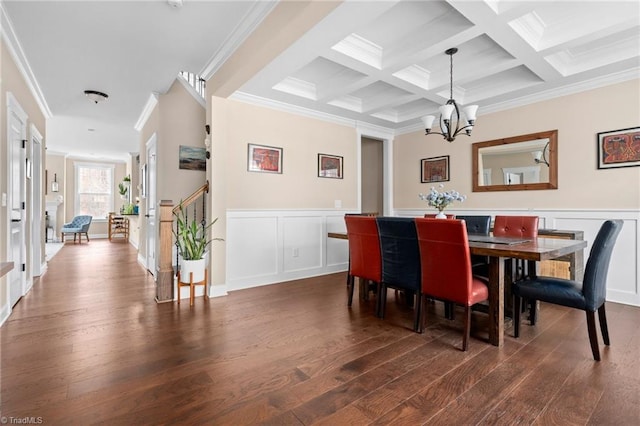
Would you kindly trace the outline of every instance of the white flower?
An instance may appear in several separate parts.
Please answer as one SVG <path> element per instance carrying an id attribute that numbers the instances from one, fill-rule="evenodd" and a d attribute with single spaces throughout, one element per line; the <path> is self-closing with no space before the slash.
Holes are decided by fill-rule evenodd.
<path id="1" fill-rule="evenodd" d="M 419 198 L 424 201 L 427 201 L 429 206 L 436 207 L 440 211 L 444 210 L 448 205 L 455 201 L 463 202 L 467 197 L 454 190 L 440 192 L 433 187 L 431 187 L 430 191 L 427 195 L 420 193 Z M 438 188 L 444 188 L 444 184 L 440 184 Z"/>

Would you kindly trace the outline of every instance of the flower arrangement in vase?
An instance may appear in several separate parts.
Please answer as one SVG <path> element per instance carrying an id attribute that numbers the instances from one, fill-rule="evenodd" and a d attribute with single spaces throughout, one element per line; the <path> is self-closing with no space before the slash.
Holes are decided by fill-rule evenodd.
<path id="1" fill-rule="evenodd" d="M 436 216 L 436 218 L 446 218 L 444 211 L 447 206 L 455 201 L 459 201 L 462 202 L 466 200 L 466 196 L 454 190 L 438 192 L 435 187 L 431 187 L 430 191 L 427 195 L 420 193 L 419 196 L 420 199 L 427 202 L 429 206 L 437 208 L 439 213 Z M 440 183 L 439 188 L 443 190 L 444 185 Z"/>

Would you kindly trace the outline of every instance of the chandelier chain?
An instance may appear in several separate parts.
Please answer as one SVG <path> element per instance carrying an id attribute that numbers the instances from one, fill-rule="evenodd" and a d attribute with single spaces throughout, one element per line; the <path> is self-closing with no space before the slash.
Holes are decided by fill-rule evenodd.
<path id="1" fill-rule="evenodd" d="M 453 99 L 453 53 L 449 55 L 450 57 L 450 99 Z"/>

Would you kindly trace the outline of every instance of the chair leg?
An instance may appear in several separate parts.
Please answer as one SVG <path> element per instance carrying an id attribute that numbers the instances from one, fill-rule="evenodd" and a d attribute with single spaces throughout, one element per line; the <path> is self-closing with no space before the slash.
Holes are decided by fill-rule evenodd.
<path id="1" fill-rule="evenodd" d="M 421 293 L 420 301 L 421 305 L 421 308 L 419 316 L 419 333 L 424 333 L 426 319 L 427 305 L 428 298 Z"/>
<path id="2" fill-rule="evenodd" d="M 378 298 L 379 307 L 378 310 L 378 314 L 377 316 L 382 319 L 384 318 L 386 313 L 387 291 L 387 285 L 382 282 L 379 284 L 381 289 L 380 294 Z"/>
<path id="3" fill-rule="evenodd" d="M 86 231 L 85 236 L 87 240 L 88 243 L 90 240 L 88 236 L 88 231 L 87 233 Z"/>
<path id="4" fill-rule="evenodd" d="M 469 306 L 465 306 L 465 319 L 464 330 L 463 341 L 462 350 L 466 352 L 468 345 L 468 341 L 470 337 L 470 333 L 471 313 L 471 307 Z"/>
<path id="5" fill-rule="evenodd" d="M 420 333 L 422 332 L 420 325 L 422 308 L 422 299 L 423 297 L 421 292 L 417 292 L 415 296 L 414 329 L 415 332 Z"/>
<path id="6" fill-rule="evenodd" d="M 595 311 L 586 311 L 588 331 L 589 338 L 593 356 L 595 361 L 600 361 L 600 355 L 598 345 L 598 341 L 595 322 Z"/>
<path id="7" fill-rule="evenodd" d="M 521 305 L 522 298 L 513 294 L 513 301 L 514 315 L 513 319 L 514 335 L 515 339 L 519 337 L 520 327 Z"/>
<path id="8" fill-rule="evenodd" d="M 353 297 L 355 281 L 355 277 L 353 275 L 349 274 L 347 280 L 348 300 L 348 307 L 352 306 Z"/>
<path id="9" fill-rule="evenodd" d="M 533 299 L 529 299 L 531 300 L 528 300 L 530 307 L 530 313 L 529 315 L 530 319 L 530 323 L 532 326 L 536 325 L 537 317 L 537 300 Z"/>
<path id="10" fill-rule="evenodd" d="M 605 304 L 603 303 L 598 309 L 599 321 L 602 334 L 605 345 L 609 346 L 610 344 L 608 329 L 606 317 Z"/>

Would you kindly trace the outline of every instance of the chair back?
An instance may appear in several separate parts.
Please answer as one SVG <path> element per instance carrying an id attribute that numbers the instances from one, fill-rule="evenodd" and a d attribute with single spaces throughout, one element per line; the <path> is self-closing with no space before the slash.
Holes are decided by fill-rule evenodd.
<path id="1" fill-rule="evenodd" d="M 345 215 L 345 220 L 349 244 L 350 266 L 349 274 L 352 275 L 377 282 L 381 282 L 381 258 L 378 228 L 376 222 L 376 218 L 371 216 L 351 215 Z"/>
<path id="2" fill-rule="evenodd" d="M 493 230 L 493 235 L 501 237 L 528 238 L 534 239 L 538 237 L 538 226 L 539 220 L 538 216 L 502 216 L 496 215 Z"/>
<path id="3" fill-rule="evenodd" d="M 377 221 L 379 232 L 382 263 L 382 282 L 389 286 L 412 290 L 420 290 L 421 281 L 420 258 L 415 222 L 413 218 L 391 217 L 378 217 Z"/>
<path id="4" fill-rule="evenodd" d="M 82 232 L 86 231 L 82 228 L 86 226 L 87 230 L 92 220 L 92 216 L 88 215 L 79 215 L 74 217 L 70 223 L 66 224 L 65 224 L 63 228 L 82 229 Z"/>
<path id="5" fill-rule="evenodd" d="M 426 294 L 438 299 L 442 299 L 470 306 L 471 301 L 472 283 L 472 276 L 470 258 L 470 252 L 466 227 L 464 222 L 456 219 L 452 220 L 444 219 L 418 218 L 415 221 L 418 238 L 421 263 L 422 291 Z"/>
<path id="6" fill-rule="evenodd" d="M 623 220 L 607 220 L 602 225 L 593 243 L 585 269 L 583 284 L 583 294 L 585 298 L 586 306 L 587 310 L 593 311 L 597 309 L 605 302 L 606 294 L 606 281 L 611 257 L 614 246 L 623 224 Z"/>
<path id="7" fill-rule="evenodd" d="M 459 215 L 454 218 L 466 221 L 465 222 L 467 231 L 468 234 L 485 235 L 489 235 L 490 230 L 491 216 L 477 215 Z"/>
<path id="8" fill-rule="evenodd" d="M 84 215 L 80 216 L 76 217 L 81 219 L 79 221 L 80 224 L 81 232 L 87 232 L 91 223 L 92 219 L 92 216 L 88 215 Z"/>

